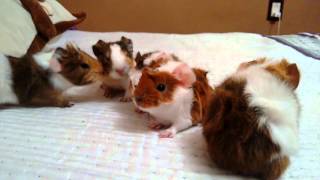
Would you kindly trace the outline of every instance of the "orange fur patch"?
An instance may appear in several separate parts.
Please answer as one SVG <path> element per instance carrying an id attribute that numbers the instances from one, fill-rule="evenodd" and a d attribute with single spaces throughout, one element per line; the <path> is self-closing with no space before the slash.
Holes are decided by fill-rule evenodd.
<path id="1" fill-rule="evenodd" d="M 291 64 L 285 59 L 284 59 L 279 62 L 279 63 L 272 65 L 269 66 L 265 69 L 283 81 L 287 82 L 289 84 L 295 89 L 297 88 L 300 80 L 300 73 L 298 69 L 296 64 Z"/>
<path id="2" fill-rule="evenodd" d="M 138 84 L 134 91 L 134 97 L 138 105 L 139 106 L 144 108 L 155 107 L 162 103 L 171 102 L 173 99 L 174 92 L 176 87 L 181 83 L 169 73 L 165 72 L 153 72 L 147 69 L 143 69 L 142 75 Z M 166 86 L 165 90 L 162 92 L 156 89 L 159 84 L 162 84 Z"/>
<path id="3" fill-rule="evenodd" d="M 213 92 L 213 88 L 209 85 L 207 77 L 207 72 L 201 69 L 198 69 L 194 68 L 193 70 L 196 76 L 196 81 L 192 86 L 194 94 L 194 99 L 192 108 L 191 112 L 193 124 L 195 124 L 199 123 L 203 121 L 203 119 L 207 113 L 208 107 L 208 99 L 211 95 Z"/>

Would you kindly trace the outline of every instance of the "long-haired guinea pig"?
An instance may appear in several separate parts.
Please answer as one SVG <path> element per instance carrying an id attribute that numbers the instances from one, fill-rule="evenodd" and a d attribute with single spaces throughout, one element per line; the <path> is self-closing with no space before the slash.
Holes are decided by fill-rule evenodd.
<path id="1" fill-rule="evenodd" d="M 62 91 L 75 85 L 85 85 L 90 83 L 97 79 L 101 73 L 102 68 L 99 62 L 74 46 L 75 45 L 67 44 L 66 49 L 58 48 L 49 52 L 41 52 L 31 55 L 28 54 L 21 58 L 7 57 L 1 54 L 0 57 L 0 105 L 7 105 L 38 106 L 47 106 L 68 107 L 72 105 L 69 101 L 62 96 Z"/>
<path id="2" fill-rule="evenodd" d="M 298 148 L 298 121 L 300 110 L 300 106 L 296 95 L 294 91 L 299 84 L 300 74 L 296 64 L 291 64 L 286 60 L 276 61 L 272 61 L 265 59 L 259 59 L 254 61 L 241 64 L 236 72 L 216 87 L 209 103 L 209 111 L 203 123 L 203 133 L 207 143 L 210 157 L 217 166 L 237 174 L 255 177 L 261 179 L 275 179 L 279 178 L 289 165 L 289 156 L 297 152 Z"/>
<path id="3" fill-rule="evenodd" d="M 119 100 L 124 101 L 131 101 L 131 95 L 128 89 L 129 87 L 129 79 L 128 74 L 131 68 L 135 67 L 135 63 L 133 59 L 133 45 L 131 40 L 125 37 L 121 37 L 121 41 L 110 42 L 106 42 L 100 39 L 96 44 L 92 46 L 92 50 L 97 58 L 101 63 L 103 67 L 104 80 L 103 81 L 103 87 L 105 90 L 105 97 L 114 97 L 120 94 L 125 93 L 123 97 Z"/>
<path id="4" fill-rule="evenodd" d="M 206 72 L 199 69 L 195 70 L 191 69 L 187 64 L 178 61 L 175 63 L 168 63 L 158 69 L 144 68 L 137 84 L 135 85 L 134 90 L 133 102 L 142 111 L 149 113 L 151 119 L 149 119 L 149 127 L 156 130 L 165 129 L 159 132 L 159 136 L 163 138 L 173 137 L 178 132 L 184 130 L 201 121 L 205 112 L 204 108 L 206 107 L 204 99 L 210 96 L 212 89 L 208 84 L 207 80 L 202 81 L 198 81 L 198 79 L 206 78 Z"/>

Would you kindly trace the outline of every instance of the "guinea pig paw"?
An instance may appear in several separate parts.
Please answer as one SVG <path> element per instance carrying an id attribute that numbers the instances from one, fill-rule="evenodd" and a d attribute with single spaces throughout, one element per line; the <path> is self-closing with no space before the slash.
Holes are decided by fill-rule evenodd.
<path id="1" fill-rule="evenodd" d="M 120 102 L 131 102 L 133 100 L 129 97 L 121 97 L 120 100 Z"/>
<path id="2" fill-rule="evenodd" d="M 155 120 L 150 120 L 148 123 L 148 127 L 154 130 L 160 130 L 166 127 L 166 126 L 162 124 Z"/>
<path id="3" fill-rule="evenodd" d="M 65 101 L 65 103 L 64 101 L 60 107 L 62 108 L 66 108 L 74 106 L 74 103 L 68 102 L 70 101 Z"/>
<path id="4" fill-rule="evenodd" d="M 159 132 L 159 137 L 162 138 L 173 138 L 175 136 L 176 132 L 174 129 L 170 128 L 167 129 Z"/>
<path id="5" fill-rule="evenodd" d="M 109 91 L 111 90 L 105 89 L 104 96 L 107 98 L 112 98 L 113 96 L 113 94 Z"/>

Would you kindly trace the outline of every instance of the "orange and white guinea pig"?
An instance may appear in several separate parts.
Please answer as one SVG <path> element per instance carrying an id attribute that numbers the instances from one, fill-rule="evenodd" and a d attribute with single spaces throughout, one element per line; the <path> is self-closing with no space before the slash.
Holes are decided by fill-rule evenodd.
<path id="1" fill-rule="evenodd" d="M 236 72 L 216 87 L 208 106 L 209 106 L 207 117 L 203 122 L 203 133 L 207 142 L 209 154 L 211 158 L 218 167 L 225 169 L 237 174 L 255 177 L 261 179 L 275 179 L 279 178 L 289 165 L 289 156 L 295 154 L 298 149 L 298 121 L 300 110 L 299 101 L 294 91 L 297 87 L 299 83 L 300 75 L 297 65 L 289 63 L 287 60 L 275 61 L 264 59 L 257 60 L 241 64 Z"/>
<path id="2" fill-rule="evenodd" d="M 149 113 L 150 116 L 149 127 L 157 130 L 164 129 L 159 132 L 159 137 L 166 138 L 173 137 L 178 132 L 184 130 L 201 121 L 205 112 L 202 109 L 206 107 L 204 99 L 208 97 L 212 92 L 212 88 L 208 85 L 208 81 L 198 81 L 199 79 L 206 78 L 206 72 L 202 70 L 190 68 L 187 64 L 177 60 L 170 55 L 156 52 L 156 54 L 148 55 L 151 59 L 146 62 L 156 62 L 153 58 L 157 59 L 159 63 L 154 63 L 155 67 L 150 67 L 150 63 L 146 63 L 147 67 L 142 68 L 140 75 L 133 84 L 133 102 L 142 111 Z"/>

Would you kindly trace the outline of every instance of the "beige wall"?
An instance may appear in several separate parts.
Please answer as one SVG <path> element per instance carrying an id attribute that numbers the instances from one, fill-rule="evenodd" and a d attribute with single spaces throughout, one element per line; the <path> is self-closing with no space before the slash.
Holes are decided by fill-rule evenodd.
<path id="1" fill-rule="evenodd" d="M 264 34 L 275 34 L 277 29 L 276 25 L 270 24 L 266 19 L 268 0 L 60 0 L 60 2 L 72 11 L 85 11 L 89 17 L 79 26 L 80 29 L 91 31 L 124 31 L 147 32 L 180 33 L 213 32 L 231 32 L 235 31 L 261 33 Z M 294 33 L 303 31 L 314 32 L 320 32 L 320 0 L 285 0 L 283 21 L 281 23 L 281 34 Z"/>

